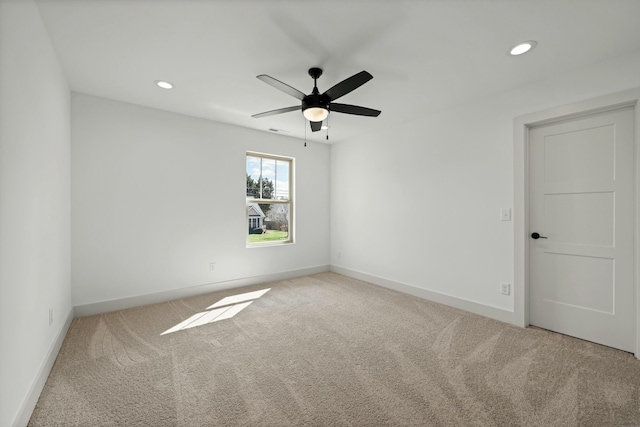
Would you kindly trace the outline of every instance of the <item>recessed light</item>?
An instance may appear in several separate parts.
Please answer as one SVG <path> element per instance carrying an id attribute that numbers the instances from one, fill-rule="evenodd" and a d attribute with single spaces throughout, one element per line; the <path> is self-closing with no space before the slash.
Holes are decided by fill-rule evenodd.
<path id="1" fill-rule="evenodd" d="M 528 52 L 538 45 L 536 41 L 530 40 L 532 41 L 527 41 L 520 43 L 512 48 L 509 52 L 510 55 L 515 56 L 521 55 Z"/>
<path id="2" fill-rule="evenodd" d="M 165 89 L 171 89 L 173 88 L 173 84 L 169 82 L 160 80 L 156 80 L 154 83 L 159 87 Z"/>

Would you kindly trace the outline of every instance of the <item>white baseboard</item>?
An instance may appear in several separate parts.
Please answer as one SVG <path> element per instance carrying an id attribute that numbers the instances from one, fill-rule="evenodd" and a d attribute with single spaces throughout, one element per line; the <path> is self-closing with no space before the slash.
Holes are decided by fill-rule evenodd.
<path id="1" fill-rule="evenodd" d="M 76 317 L 81 317 L 126 309 L 151 304 L 159 303 L 177 299 L 200 295 L 217 291 L 241 287 L 250 285 L 287 279 L 330 271 L 328 265 L 311 267 L 295 270 L 236 279 L 208 284 L 137 296 L 75 306 L 74 311 Z"/>
<path id="2" fill-rule="evenodd" d="M 470 312 L 479 315 L 510 324 L 514 324 L 514 313 L 510 311 L 495 307 L 428 290 L 411 285 L 394 281 L 338 266 L 330 265 L 330 271 L 387 288 L 432 301 Z"/>
<path id="3" fill-rule="evenodd" d="M 59 331 L 43 363 L 38 372 L 34 381 L 28 391 L 27 395 L 20 408 L 12 425 L 15 427 L 22 427 L 27 425 L 39 398 L 65 338 L 72 322 L 74 318 L 74 312 L 73 307 L 69 312 L 65 321 L 62 327 Z"/>

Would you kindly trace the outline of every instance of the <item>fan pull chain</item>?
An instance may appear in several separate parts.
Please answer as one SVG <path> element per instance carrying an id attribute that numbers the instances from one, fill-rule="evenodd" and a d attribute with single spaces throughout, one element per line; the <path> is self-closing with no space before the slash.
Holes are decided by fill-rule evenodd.
<path id="1" fill-rule="evenodd" d="M 326 125 L 327 129 L 325 130 L 327 131 L 326 134 L 326 139 L 328 142 L 329 138 L 329 116 L 327 116 L 326 121 Z"/>
<path id="2" fill-rule="evenodd" d="M 307 147 L 307 131 L 306 120 L 303 119 L 303 124 L 305 137 L 304 142 L 304 147 Z"/>

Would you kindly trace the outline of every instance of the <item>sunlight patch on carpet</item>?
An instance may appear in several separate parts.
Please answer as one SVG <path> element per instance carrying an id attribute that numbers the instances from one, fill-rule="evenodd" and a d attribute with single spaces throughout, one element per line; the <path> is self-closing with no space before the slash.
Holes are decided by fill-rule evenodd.
<path id="1" fill-rule="evenodd" d="M 270 290 L 268 287 L 267 289 L 230 296 L 224 298 L 212 305 L 207 308 L 207 310 L 225 306 L 242 302 L 252 300 L 258 299 Z"/>
<path id="2" fill-rule="evenodd" d="M 183 330 L 232 318 L 246 308 L 254 301 L 268 292 L 270 288 L 262 290 L 225 297 L 211 306 L 207 307 L 207 311 L 197 313 L 162 333 L 164 335 Z"/>

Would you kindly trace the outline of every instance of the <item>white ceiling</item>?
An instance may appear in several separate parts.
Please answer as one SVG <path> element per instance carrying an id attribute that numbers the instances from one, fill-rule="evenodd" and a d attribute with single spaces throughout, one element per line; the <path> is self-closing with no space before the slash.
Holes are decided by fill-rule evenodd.
<path id="1" fill-rule="evenodd" d="M 155 108 L 266 131 L 270 128 L 282 129 L 292 136 L 312 140 L 325 142 L 325 131 L 312 134 L 299 111 L 258 119 L 251 118 L 251 114 L 296 105 L 299 101 L 254 78 L 265 73 L 308 94 L 314 85 L 306 70 L 314 65 L 325 69 L 317 84 L 321 92 L 361 70 L 369 71 L 375 78 L 338 101 L 383 110 L 378 119 L 334 113 L 330 115 L 330 142 L 337 142 L 401 123 L 424 114 L 504 91 L 566 71 L 640 49 L 640 0 L 425 0 L 365 1 L 257 0 L 37 0 L 39 9 L 72 90 Z M 538 48 L 520 58 L 506 55 L 510 47 L 523 40 L 537 40 Z M 175 84 L 174 90 L 161 90 L 152 83 L 160 78 Z"/>

